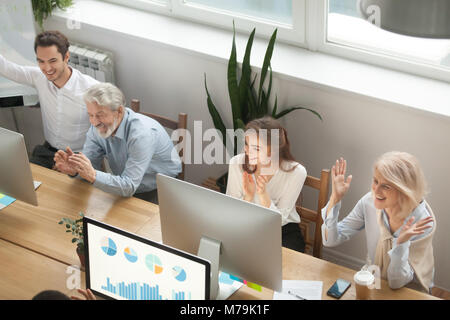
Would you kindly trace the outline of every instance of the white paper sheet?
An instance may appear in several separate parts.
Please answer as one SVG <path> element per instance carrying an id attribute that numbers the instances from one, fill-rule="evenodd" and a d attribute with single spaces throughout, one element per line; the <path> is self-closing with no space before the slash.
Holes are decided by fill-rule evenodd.
<path id="1" fill-rule="evenodd" d="M 230 277 L 227 273 L 220 271 L 219 276 L 219 292 L 218 296 L 215 300 L 225 300 L 229 298 L 232 294 L 242 287 L 243 283 L 240 282 L 232 279 Z"/>
<path id="2" fill-rule="evenodd" d="M 37 181 L 33 181 L 34 183 L 34 189 L 36 190 L 42 183 L 43 182 Z"/>
<path id="3" fill-rule="evenodd" d="M 283 286 L 282 292 L 274 292 L 273 300 L 301 300 L 300 297 L 307 300 L 322 300 L 322 293 L 323 281 L 290 280 L 283 280 L 282 286 Z"/>

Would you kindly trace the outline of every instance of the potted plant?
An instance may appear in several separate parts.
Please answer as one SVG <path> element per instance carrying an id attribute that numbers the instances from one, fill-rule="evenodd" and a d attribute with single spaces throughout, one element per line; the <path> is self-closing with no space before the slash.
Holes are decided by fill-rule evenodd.
<path id="1" fill-rule="evenodd" d="M 269 115 L 276 119 L 280 118 L 295 110 L 306 110 L 314 114 L 321 120 L 323 119 L 319 113 L 309 108 L 298 105 L 278 109 L 277 100 L 276 95 L 272 109 L 269 102 L 272 88 L 272 75 L 271 60 L 277 33 L 277 28 L 273 33 L 269 41 L 262 66 L 258 89 L 256 91 L 255 84 L 257 76 L 256 74 L 252 80 L 252 72 L 250 64 L 250 58 L 253 41 L 256 29 L 254 28 L 249 37 L 240 73 L 241 75 L 238 82 L 238 72 L 239 68 L 236 57 L 235 28 L 233 21 L 233 37 L 232 48 L 228 64 L 227 78 L 228 82 L 228 91 L 231 104 L 231 108 L 233 123 L 233 130 L 244 129 L 246 124 L 251 120 Z M 226 127 L 212 100 L 207 87 L 206 76 L 205 73 L 204 83 L 207 96 L 207 106 L 215 127 L 221 134 L 223 143 L 226 149 Z M 226 189 L 227 172 L 217 180 L 217 184 L 220 188 L 221 192 L 225 193 Z M 269 80 L 267 90 L 265 90 L 264 86 L 267 75 L 269 75 Z M 234 151 L 233 155 L 237 155 L 237 145 L 235 136 Z"/>
<path id="2" fill-rule="evenodd" d="M 83 227 L 83 220 L 84 214 L 80 211 L 79 215 L 81 218 L 77 220 L 73 220 L 69 218 L 62 218 L 59 222 L 60 225 L 65 225 L 67 233 L 72 233 L 73 237 L 71 241 L 76 244 L 76 251 L 79 257 L 81 264 L 82 268 L 86 267 L 85 266 L 84 244 Z"/>
<path id="3" fill-rule="evenodd" d="M 72 0 L 32 0 L 32 5 L 34 16 L 36 21 L 39 25 L 42 31 L 43 29 L 43 22 L 47 17 L 51 15 L 52 11 L 56 8 L 62 9 L 63 10 L 69 7 L 73 4 Z"/>

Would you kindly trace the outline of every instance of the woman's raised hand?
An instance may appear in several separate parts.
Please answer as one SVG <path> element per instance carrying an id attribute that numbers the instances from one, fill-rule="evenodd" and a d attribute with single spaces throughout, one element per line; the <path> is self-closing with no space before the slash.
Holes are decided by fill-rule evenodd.
<path id="1" fill-rule="evenodd" d="M 340 159 L 336 160 L 336 164 L 332 167 L 331 171 L 332 185 L 332 193 L 330 199 L 334 201 L 333 206 L 338 203 L 342 199 L 349 189 L 352 178 L 352 174 L 345 178 L 346 170 L 346 161 L 341 157 Z"/>
<path id="2" fill-rule="evenodd" d="M 398 245 L 407 241 L 411 239 L 412 236 L 423 234 L 427 228 L 432 228 L 432 225 L 426 225 L 433 221 L 433 217 L 428 217 L 421 220 L 415 223 L 413 223 L 415 219 L 412 216 L 402 227 L 399 236 L 397 240 L 397 245 Z"/>

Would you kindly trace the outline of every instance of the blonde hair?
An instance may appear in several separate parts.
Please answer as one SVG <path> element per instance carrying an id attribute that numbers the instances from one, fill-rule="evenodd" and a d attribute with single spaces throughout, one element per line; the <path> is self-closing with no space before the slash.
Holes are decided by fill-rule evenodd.
<path id="1" fill-rule="evenodd" d="M 427 192 L 427 187 L 423 171 L 417 158 L 410 154 L 405 152 L 391 151 L 380 156 L 376 161 L 374 165 L 374 169 L 395 188 L 399 191 L 401 195 L 399 204 L 402 211 L 412 211 L 424 198 Z"/>

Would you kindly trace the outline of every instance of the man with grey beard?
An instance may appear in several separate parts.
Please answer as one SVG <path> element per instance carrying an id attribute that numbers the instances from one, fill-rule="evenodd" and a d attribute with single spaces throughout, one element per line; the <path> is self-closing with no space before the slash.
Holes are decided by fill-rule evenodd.
<path id="1" fill-rule="evenodd" d="M 55 154 L 55 166 L 58 171 L 68 174 L 73 177 L 78 176 L 104 191 L 127 197 L 134 196 L 157 204 L 156 179 L 156 174 L 160 173 L 175 177 L 181 170 L 181 161 L 168 134 L 162 126 L 155 120 L 135 112 L 125 106 L 125 99 L 121 90 L 109 83 L 101 83 L 92 87 L 85 93 L 84 97 L 91 125 L 88 131 L 82 153 L 75 153 L 67 146 L 66 151 L 60 150 Z M 105 156 L 108 160 L 112 174 L 100 171 L 102 161 Z"/>

